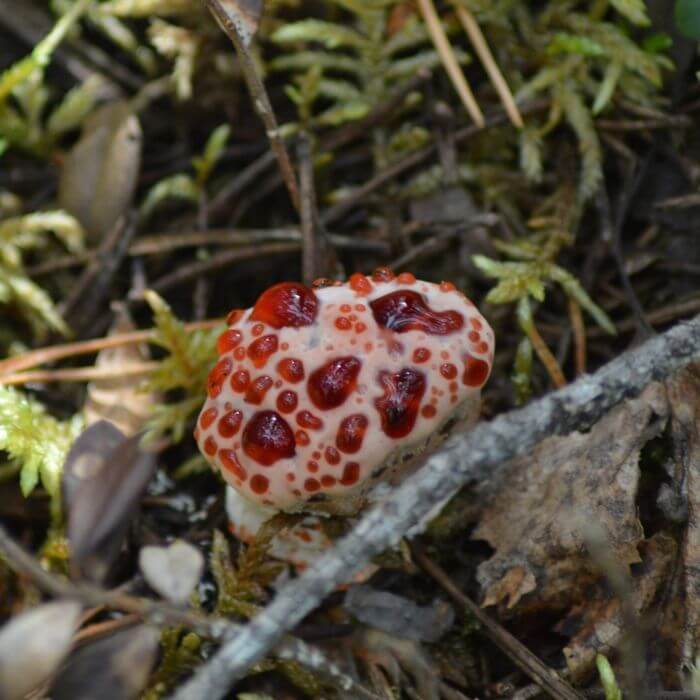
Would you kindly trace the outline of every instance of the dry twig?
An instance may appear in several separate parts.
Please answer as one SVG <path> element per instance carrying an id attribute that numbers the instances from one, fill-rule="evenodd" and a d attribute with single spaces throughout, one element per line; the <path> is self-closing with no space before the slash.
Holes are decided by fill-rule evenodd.
<path id="1" fill-rule="evenodd" d="M 299 212 L 300 206 L 300 199 L 296 176 L 287 149 L 281 136 L 273 109 L 263 82 L 259 74 L 254 61 L 240 33 L 235 16 L 220 0 L 205 0 L 206 5 L 223 30 L 232 42 L 238 56 L 246 83 L 250 91 L 254 107 L 264 124 L 271 147 L 276 157 L 283 177 L 295 209 Z"/>
<path id="2" fill-rule="evenodd" d="M 431 560 L 420 547 L 413 545 L 411 548 L 413 556 L 418 565 L 436 581 L 456 602 L 478 621 L 484 634 L 508 656 L 514 664 L 532 679 L 539 687 L 556 700 L 583 700 L 583 696 L 558 675 L 556 671 L 539 660 L 530 650 L 498 623 L 493 620 L 477 605 L 460 590 L 441 567 Z"/>

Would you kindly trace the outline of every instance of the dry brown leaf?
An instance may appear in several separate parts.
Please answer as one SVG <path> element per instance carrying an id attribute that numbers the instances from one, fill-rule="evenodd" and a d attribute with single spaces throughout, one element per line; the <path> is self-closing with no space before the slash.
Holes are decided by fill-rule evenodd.
<path id="1" fill-rule="evenodd" d="M 138 365 L 150 359 L 150 354 L 147 343 L 129 344 L 101 350 L 98 354 L 95 366 L 104 369 L 108 368 L 114 370 L 114 378 L 96 380 L 88 384 L 84 412 L 87 426 L 101 420 L 111 421 L 127 437 L 142 431 L 155 403 L 160 400 L 158 395 L 144 392 L 140 388 L 144 380 L 144 375 L 119 375 L 119 369 Z M 110 330 L 109 335 L 133 331 L 135 327 L 126 310 L 120 310 Z"/>
<path id="2" fill-rule="evenodd" d="M 137 182 L 140 165 L 142 133 L 139 122 L 126 101 L 113 101 L 98 109 L 85 123 L 81 137 L 65 158 L 60 175 L 58 193 L 60 205 L 76 217 L 94 240 L 99 240 L 117 221 L 130 205 Z"/>
<path id="3" fill-rule="evenodd" d="M 617 649 L 625 634 L 629 632 L 626 628 L 619 600 L 611 596 L 607 586 L 602 584 L 590 589 L 588 597 L 582 603 L 572 608 L 567 617 L 558 624 L 557 631 L 565 635 L 570 631 L 575 633 L 563 651 L 571 679 L 575 684 L 587 681 L 594 669 L 596 655 L 600 653 L 608 656 Z M 647 619 L 654 614 L 653 600 L 668 577 L 677 550 L 676 541 L 661 532 L 639 544 L 642 563 L 639 574 L 632 579 L 632 607 L 642 620 L 644 628 L 656 629 L 658 620 Z M 651 647 L 656 644 L 653 634 Z"/>
<path id="4" fill-rule="evenodd" d="M 639 474 L 638 461 L 641 447 L 661 431 L 668 410 L 662 385 L 653 384 L 639 397 L 615 409 L 585 434 L 577 433 L 544 441 L 528 459 L 516 460 L 498 494 L 486 508 L 473 538 L 485 540 L 496 550 L 493 556 L 479 567 L 477 576 L 487 605 L 497 605 L 505 615 L 516 606 L 518 613 L 565 610 L 585 596 L 586 587 L 597 581 L 600 575 L 595 564 L 587 554 L 584 536 L 577 524 L 581 518 L 592 519 L 602 528 L 618 561 L 625 565 L 641 561 L 637 547 L 644 535 L 635 509 Z"/>
<path id="5" fill-rule="evenodd" d="M 66 532 L 70 547 L 70 563 L 74 574 L 81 574 L 93 581 L 101 581 L 106 577 L 120 550 L 135 510 L 156 468 L 156 454 L 139 449 L 140 435 L 126 438 L 108 421 L 100 421 L 87 428 L 74 443 L 65 460 L 62 486 L 67 512 Z"/>

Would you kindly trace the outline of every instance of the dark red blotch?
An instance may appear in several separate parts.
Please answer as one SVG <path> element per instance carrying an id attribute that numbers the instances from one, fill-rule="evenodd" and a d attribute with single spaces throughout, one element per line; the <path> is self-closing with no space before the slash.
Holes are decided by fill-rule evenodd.
<path id="1" fill-rule="evenodd" d="M 441 311 L 436 311 L 430 308 L 421 294 L 410 290 L 399 290 L 385 295 L 370 302 L 370 306 L 374 317 L 379 326 L 401 333 L 417 330 L 433 335 L 447 335 L 461 329 L 464 324 L 464 317 L 458 312 L 453 310 Z"/>
<path id="2" fill-rule="evenodd" d="M 356 388 L 357 380 L 361 367 L 361 361 L 352 355 L 331 360 L 316 370 L 310 375 L 307 385 L 308 394 L 315 406 L 322 410 L 328 410 L 342 405 L 348 397 Z"/>
<path id="3" fill-rule="evenodd" d="M 353 414 L 343 419 L 339 427 L 336 437 L 336 445 L 343 453 L 352 454 L 358 452 L 361 448 L 364 436 L 368 426 L 369 422 L 366 416 L 362 414 Z"/>
<path id="4" fill-rule="evenodd" d="M 318 300 L 313 290 L 305 285 L 298 283 L 283 282 L 273 286 L 266 290 L 258 299 L 250 316 L 250 320 L 263 322 L 275 328 L 308 326 L 314 323 L 318 310 Z"/>
<path id="5" fill-rule="evenodd" d="M 407 436 L 413 429 L 426 385 L 425 374 L 413 368 L 405 368 L 395 373 L 384 371 L 379 373 L 379 379 L 385 394 L 374 401 L 381 418 L 382 428 L 386 435 L 393 438 L 399 438 Z"/>
<path id="6" fill-rule="evenodd" d="M 295 454 L 295 440 L 293 432 L 286 420 L 275 411 L 267 410 L 255 413 L 245 427 L 242 438 L 242 447 L 247 455 L 263 466 L 269 466 L 281 459 L 292 458 Z"/>

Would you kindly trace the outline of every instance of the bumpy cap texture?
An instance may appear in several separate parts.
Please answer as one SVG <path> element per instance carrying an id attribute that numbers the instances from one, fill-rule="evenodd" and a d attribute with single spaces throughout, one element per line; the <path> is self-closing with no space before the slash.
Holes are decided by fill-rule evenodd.
<path id="1" fill-rule="evenodd" d="M 494 350 L 494 333 L 475 306 L 449 282 L 435 284 L 418 280 L 410 273 L 395 274 L 381 267 L 370 277 L 355 273 L 345 284 L 320 280 L 312 288 L 296 282 L 280 283 L 263 292 L 252 309 L 231 312 L 228 329 L 218 339 L 219 360 L 209 375 L 206 400 L 194 433 L 203 455 L 240 494 L 259 504 L 287 510 L 303 509 L 304 503 L 321 498 L 333 501 L 361 494 L 383 478 L 383 466 L 390 455 L 424 441 L 466 402 L 479 402 L 480 389 L 490 374 Z"/>

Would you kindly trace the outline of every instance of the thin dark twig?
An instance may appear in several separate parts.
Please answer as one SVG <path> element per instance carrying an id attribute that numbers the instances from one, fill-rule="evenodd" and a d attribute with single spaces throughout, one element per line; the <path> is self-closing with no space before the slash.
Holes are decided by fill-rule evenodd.
<path id="1" fill-rule="evenodd" d="M 438 583 L 456 602 L 478 621 L 484 634 L 508 656 L 515 665 L 519 668 L 549 695 L 557 700 L 583 700 L 583 696 L 578 692 L 553 669 L 546 665 L 515 637 L 488 615 L 459 589 L 444 570 L 426 555 L 422 548 L 414 543 L 411 547 L 412 554 L 418 565 Z"/>
<path id="2" fill-rule="evenodd" d="M 314 177 L 311 144 L 308 134 L 303 133 L 300 137 L 297 147 L 300 177 L 300 211 L 302 242 L 302 280 L 307 285 L 321 275 L 320 264 L 320 242 L 316 234 L 315 219 L 316 201 L 314 185 Z"/>
<path id="3" fill-rule="evenodd" d="M 291 242 L 289 243 L 276 243 L 264 245 L 241 247 L 220 252 L 214 255 L 210 259 L 179 266 L 176 270 L 154 281 L 150 287 L 159 293 L 204 274 L 208 274 L 213 270 L 227 267 L 235 262 L 241 262 L 270 255 L 280 255 L 298 252 L 301 247 L 300 243 Z"/>
<path id="4" fill-rule="evenodd" d="M 235 638 L 228 642 L 175 693 L 173 700 L 192 700 L 204 697 L 215 700 L 224 696 L 232 684 L 279 641 L 286 630 L 291 629 L 340 583 L 347 580 L 373 556 L 399 541 L 402 536 L 434 507 L 465 484 L 479 485 L 480 489 L 492 488 L 502 480 L 512 459 L 530 454 L 535 445 L 553 435 L 566 435 L 576 430 L 586 430 L 622 400 L 639 394 L 652 381 L 662 380 L 700 356 L 700 320 L 700 315 L 689 322 L 681 323 L 668 331 L 623 354 L 597 371 L 520 409 L 501 415 L 492 421 L 479 423 L 472 430 L 449 439 L 438 452 L 423 457 L 420 470 L 364 515 L 354 529 L 295 580 L 286 584 L 268 607 L 253 619 Z"/>
<path id="5" fill-rule="evenodd" d="M 291 200 L 296 210 L 300 211 L 300 199 L 296 176 L 285 144 L 280 134 L 275 115 L 266 89 L 253 59 L 239 31 L 237 19 L 233 11 L 224 6 L 219 0 L 204 0 L 205 4 L 233 44 L 239 59 L 245 80 L 251 94 L 254 107 L 264 124 L 271 147 L 278 162 L 282 176 L 289 192 Z"/>
<path id="6" fill-rule="evenodd" d="M 631 200 L 640 183 L 646 168 L 642 166 L 636 176 L 631 165 L 613 218 L 611 213 L 610 202 L 604 187 L 600 188 L 597 197 L 597 202 L 604 229 L 603 239 L 607 241 L 613 254 L 628 303 L 636 319 L 639 333 L 645 338 L 654 332 L 646 317 L 643 308 L 626 272 L 621 244 L 621 233 Z"/>
<path id="7" fill-rule="evenodd" d="M 85 605 L 123 611 L 147 619 L 158 625 L 183 625 L 212 640 L 223 641 L 232 637 L 241 629 L 241 625 L 233 623 L 225 619 L 208 616 L 164 602 L 129 595 L 118 590 L 108 591 L 87 583 L 76 584 L 58 577 L 43 569 L 37 560 L 16 543 L 4 527 L 0 524 L 0 550 L 12 570 L 29 577 L 37 587 L 51 596 L 75 600 Z M 347 690 L 352 689 L 361 697 L 377 700 L 375 695 L 355 682 L 334 664 L 327 659 L 323 652 L 296 638 L 287 636 L 276 649 L 276 654 L 281 658 L 294 660 L 325 675 Z"/>

